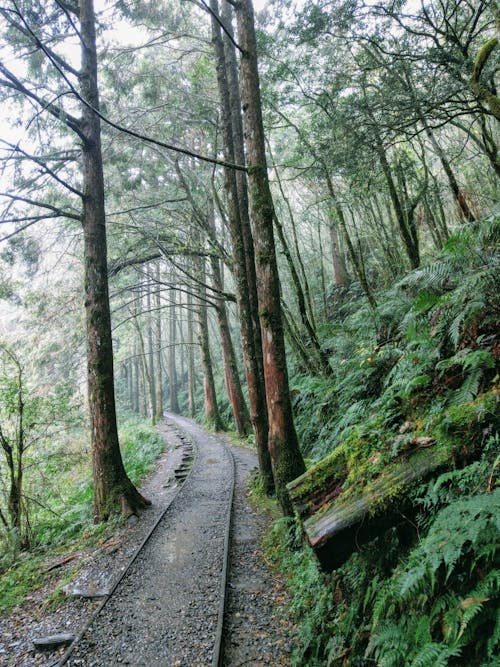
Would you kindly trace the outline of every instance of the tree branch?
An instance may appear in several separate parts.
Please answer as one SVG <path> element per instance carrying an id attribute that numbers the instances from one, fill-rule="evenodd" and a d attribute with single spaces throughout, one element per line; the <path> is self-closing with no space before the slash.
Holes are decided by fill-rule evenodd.
<path id="1" fill-rule="evenodd" d="M 123 260 L 121 261 L 117 260 L 111 261 L 108 270 L 108 276 L 111 277 L 116 276 L 120 272 L 126 268 L 133 266 L 142 265 L 155 260 L 164 257 L 160 251 L 139 257 L 135 257 L 128 260 Z"/>
<path id="2" fill-rule="evenodd" d="M 203 6 L 208 13 L 212 16 L 222 29 L 229 39 L 234 46 L 243 54 L 244 52 L 240 45 L 236 41 L 231 33 L 226 27 L 224 23 L 218 14 L 203 0 L 193 0 L 194 4 L 199 4 Z"/>
<path id="3" fill-rule="evenodd" d="M 30 154 L 25 151 L 17 144 L 12 144 L 0 138 L 0 142 L 11 149 L 13 151 L 19 153 L 29 160 L 40 166 L 46 174 L 50 176 L 60 184 L 74 194 L 83 199 L 83 193 L 72 186 L 59 177 L 53 170 L 49 168 L 42 158 Z"/>
<path id="4" fill-rule="evenodd" d="M 52 212 L 52 215 L 42 215 L 32 219 L 24 226 L 1 238 L 0 237 L 0 242 L 5 241 L 23 231 L 40 220 L 44 219 L 62 217 L 82 222 L 82 216 L 75 213 L 72 213 L 46 203 L 44 203 L 25 197 L 19 195 L 15 195 L 5 192 L 0 192 L 0 197 L 4 197 L 14 201 L 19 201 L 34 206 L 46 209 Z"/>
<path id="5" fill-rule="evenodd" d="M 34 92 L 30 90 L 0 61 L 0 72 L 7 79 L 0 79 L 0 85 L 16 90 L 34 101 L 45 110 L 47 110 L 51 115 L 65 123 L 69 127 L 84 141 L 85 137 L 82 131 L 80 122 L 77 118 L 66 112 L 60 107 L 52 102 L 44 100 Z"/>
<path id="6" fill-rule="evenodd" d="M 0 13 L 10 25 L 23 35 L 31 39 L 37 48 L 41 50 L 49 56 L 51 60 L 56 61 L 58 65 L 76 77 L 79 77 L 79 72 L 76 70 L 60 56 L 47 46 L 43 44 L 27 23 L 15 2 L 16 13 L 19 17 L 24 25 L 24 26 L 13 20 L 10 16 L 11 13 L 4 9 L 0 8 Z"/>
<path id="7" fill-rule="evenodd" d="M 64 80 L 77 99 L 99 117 L 103 122 L 117 130 L 140 140 L 193 158 L 198 160 L 241 171 L 248 171 L 245 166 L 235 164 L 201 155 L 193 151 L 186 149 L 152 138 L 120 125 L 105 116 L 100 110 L 96 108 L 82 96 L 69 79 L 59 64 L 52 57 L 42 43 L 42 49 Z M 12 87 L 27 96 L 33 99 L 57 118 L 63 121 L 77 133 L 85 143 L 86 138 L 81 129 L 80 122 L 56 106 L 49 103 L 45 103 L 34 93 L 28 89 L 0 62 L 0 71 L 6 76 L 7 81 L 0 80 L 0 85 L 6 85 Z"/>

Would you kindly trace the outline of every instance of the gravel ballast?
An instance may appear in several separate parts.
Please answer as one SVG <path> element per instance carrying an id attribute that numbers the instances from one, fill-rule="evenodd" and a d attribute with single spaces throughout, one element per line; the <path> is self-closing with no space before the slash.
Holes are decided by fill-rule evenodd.
<path id="1" fill-rule="evenodd" d="M 188 430 L 197 450 L 191 473 L 129 571 L 74 651 L 67 664 L 95 666 L 120 664 L 147 667 L 157 664 L 190 667 L 210 665 L 212 661 L 219 610 L 221 579 L 224 563 L 224 532 L 231 505 L 233 466 L 232 456 L 221 439 L 206 433 L 195 424 L 176 416 L 175 422 Z"/>
<path id="2" fill-rule="evenodd" d="M 38 613 L 44 601 L 39 596 L 0 621 L 0 666 L 45 667 L 57 664 L 66 654 L 67 664 L 94 667 L 109 667 L 116 665 L 179 667 L 208 667 L 213 664 L 218 631 L 223 635 L 223 653 L 219 664 L 229 667 L 289 665 L 292 628 L 279 608 L 283 606 L 286 595 L 283 585 L 266 567 L 258 542 L 270 521 L 248 505 L 246 487 L 248 475 L 256 468 L 257 459 L 252 451 L 238 447 L 229 448 L 224 438 L 209 433 L 190 420 L 170 414 L 159 430 L 167 441 L 166 451 L 142 489 L 153 502 L 153 507 L 142 514 L 139 521 L 131 521 L 105 542 L 101 549 L 86 555 L 88 563 L 67 588 L 106 590 L 117 588 L 91 623 L 92 616 L 104 601 L 69 597 L 57 611 L 45 615 Z M 77 635 L 90 623 L 89 627 L 69 655 L 64 647 L 51 651 L 36 652 L 32 638 L 65 633 Z M 236 472 L 232 518 L 226 611 L 223 626 L 221 611 L 224 571 L 224 550 L 229 532 L 228 515 L 233 491 L 232 480 L 234 467 Z M 191 472 L 182 487 L 176 471 L 186 472 L 192 442 L 195 455 Z M 131 559 L 153 526 L 159 520 L 157 528 L 126 572 Z"/>

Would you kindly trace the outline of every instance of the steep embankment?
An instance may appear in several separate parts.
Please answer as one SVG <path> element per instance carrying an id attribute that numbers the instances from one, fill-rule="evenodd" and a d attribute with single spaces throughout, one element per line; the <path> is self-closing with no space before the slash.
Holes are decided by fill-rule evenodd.
<path id="1" fill-rule="evenodd" d="M 279 521 L 268 539 L 268 552 L 287 574 L 295 600 L 292 608 L 299 623 L 299 646 L 295 655 L 295 665 L 376 665 L 397 667 L 435 665 L 495 665 L 500 637 L 500 619 L 497 612 L 500 572 L 494 559 L 500 531 L 500 489 L 496 488 L 499 458 L 499 338 L 500 288 L 499 255 L 500 225 L 495 219 L 466 227 L 449 240 L 437 261 L 413 272 L 391 289 L 378 295 L 376 310 L 360 302 L 347 304 L 329 331 L 334 371 L 333 380 L 295 376 L 295 403 L 297 425 L 307 454 L 319 462 L 309 477 L 315 504 L 310 513 L 321 513 L 324 506 L 359 496 L 377 484 L 386 491 L 366 513 L 366 523 L 384 511 L 384 506 L 411 508 L 411 515 L 401 510 L 399 520 L 380 530 L 377 538 L 363 547 L 353 538 L 351 558 L 327 576 L 320 571 L 315 557 L 293 522 Z M 439 467 L 406 486 L 386 488 L 382 479 L 398 466 L 410 462 L 419 448 L 419 458 L 439 458 Z M 331 470 L 338 476 L 338 485 L 332 491 Z"/>

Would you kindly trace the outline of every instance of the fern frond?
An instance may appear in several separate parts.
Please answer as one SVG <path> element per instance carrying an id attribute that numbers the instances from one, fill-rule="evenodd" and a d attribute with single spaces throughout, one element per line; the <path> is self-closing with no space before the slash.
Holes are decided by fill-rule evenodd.
<path id="1" fill-rule="evenodd" d="M 463 635 L 470 623 L 482 610 L 485 602 L 489 601 L 490 597 L 468 597 L 460 602 L 460 606 L 463 610 L 460 626 L 457 638 L 460 639 Z"/>
<path id="2" fill-rule="evenodd" d="M 410 667 L 448 667 L 450 657 L 459 657 L 461 651 L 457 648 L 452 648 L 444 644 L 440 644 L 435 642 L 430 642 L 423 646 L 413 660 L 409 663 Z"/>
<path id="3" fill-rule="evenodd" d="M 400 284 L 408 286 L 418 285 L 420 291 L 424 289 L 441 291 L 448 282 L 452 273 L 452 268 L 447 258 L 436 261 L 429 265 L 413 272 L 403 280 Z"/>
<path id="4" fill-rule="evenodd" d="M 467 376 L 461 386 L 451 392 L 449 400 L 450 405 L 461 405 L 470 402 L 478 395 L 482 376 L 482 370 L 476 369 Z"/>
<path id="5" fill-rule="evenodd" d="M 390 623 L 386 622 L 379 629 L 376 635 L 373 636 L 366 650 L 365 656 L 375 655 L 378 665 L 385 667 L 400 667 L 405 664 L 405 657 L 409 648 L 407 644 L 404 628 L 395 623 Z"/>
<path id="6" fill-rule="evenodd" d="M 432 577 L 432 573 L 427 563 L 424 562 L 410 569 L 401 577 L 399 593 L 402 601 L 411 597 L 415 597 L 420 593 L 430 591 L 433 582 Z"/>
<path id="7" fill-rule="evenodd" d="M 447 644 L 451 644 L 457 641 L 460 625 L 460 614 L 459 601 L 457 597 L 453 596 L 451 600 L 447 600 L 447 608 L 442 618 L 442 636 Z"/>

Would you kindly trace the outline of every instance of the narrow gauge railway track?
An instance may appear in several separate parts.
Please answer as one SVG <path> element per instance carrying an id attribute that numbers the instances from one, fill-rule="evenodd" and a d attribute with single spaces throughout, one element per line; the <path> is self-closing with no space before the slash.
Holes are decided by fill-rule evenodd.
<path id="1" fill-rule="evenodd" d="M 168 421 L 185 434 L 183 463 L 175 471 L 176 479 L 183 483 L 94 614 L 56 665 L 96 667 L 110 667 L 116 665 L 178 667 L 218 667 L 221 662 L 224 612 L 229 552 L 229 539 L 235 475 L 233 456 L 223 440 L 207 433 L 192 421 L 178 416 L 168 415 Z"/>

